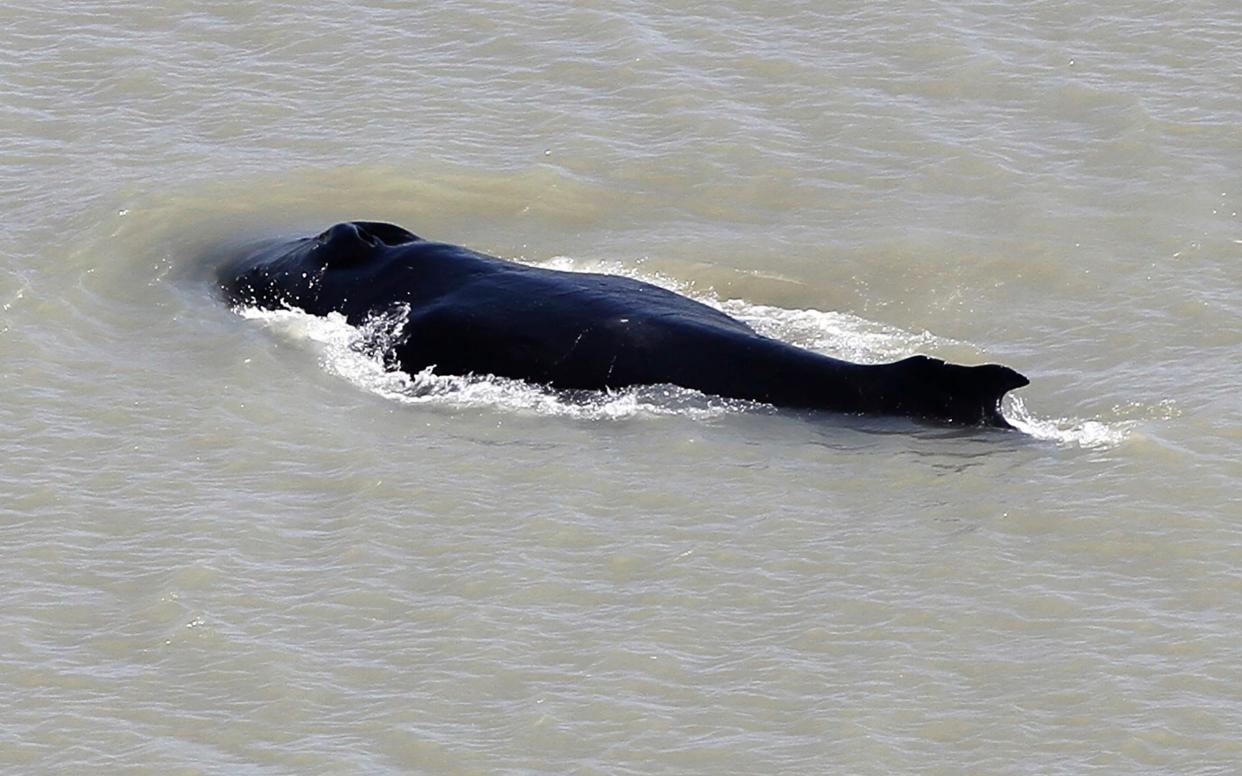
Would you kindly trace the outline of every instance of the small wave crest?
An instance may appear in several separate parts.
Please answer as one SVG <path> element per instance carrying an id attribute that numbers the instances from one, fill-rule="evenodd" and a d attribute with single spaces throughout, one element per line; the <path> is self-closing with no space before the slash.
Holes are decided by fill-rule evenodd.
<path id="1" fill-rule="evenodd" d="M 660 286 L 722 311 L 746 323 L 761 334 L 835 357 L 862 363 L 875 363 L 891 361 L 931 349 L 960 346 L 960 342 L 926 332 L 912 332 L 865 319 L 851 314 L 810 309 L 790 309 L 753 303 L 738 299 L 721 299 L 714 292 L 697 290 L 689 284 L 663 274 L 641 270 L 613 261 L 584 262 L 562 256 L 540 262 L 525 262 L 533 266 L 564 271 L 596 272 L 623 276 Z"/>
<path id="2" fill-rule="evenodd" d="M 241 307 L 237 312 L 287 338 L 313 343 L 326 370 L 365 390 L 403 404 L 442 406 L 454 409 L 489 408 L 587 420 L 623 419 L 641 415 L 674 415 L 702 419 L 755 409 L 756 403 L 721 398 L 670 385 L 642 386 L 613 391 L 557 390 L 519 380 L 493 376 L 436 374 L 433 366 L 411 376 L 395 368 L 394 347 L 410 311 L 407 307 L 374 316 L 359 328 L 351 325 L 337 312 L 318 318 L 296 309 L 268 310 Z M 597 272 L 620 275 L 659 285 L 721 310 L 749 324 L 759 333 L 836 357 L 862 363 L 885 362 L 962 343 L 925 332 L 911 332 L 848 314 L 807 309 L 787 309 L 734 299 L 722 300 L 670 277 L 611 262 L 579 262 L 567 257 L 559 257 L 530 265 L 568 271 Z M 1138 422 L 1036 418 L 1019 398 L 1011 395 L 1004 400 L 1003 414 L 1016 428 L 1037 439 L 1086 448 L 1108 448 L 1122 443 Z"/>
<path id="3" fill-rule="evenodd" d="M 1020 397 L 1009 395 L 1003 400 L 1002 413 L 1015 428 L 1037 439 L 1054 442 L 1062 446 L 1098 449 L 1109 449 L 1122 444 L 1140 424 L 1135 420 L 1123 420 L 1112 422 L 1068 418 L 1044 419 L 1033 417 Z"/>
<path id="4" fill-rule="evenodd" d="M 247 319 L 257 321 L 284 338 L 311 343 L 318 351 L 321 364 L 330 373 L 372 393 L 403 404 L 441 406 L 453 409 L 490 408 L 587 420 L 617 420 L 642 415 L 679 415 L 694 418 L 709 418 L 752 408 L 754 403 L 715 397 L 674 386 L 642 386 L 616 391 L 562 391 L 518 380 L 494 376 L 440 375 L 431 367 L 412 375 L 396 370 L 392 358 L 394 344 L 408 314 L 408 308 L 371 317 L 361 328 L 350 325 L 338 312 L 320 318 L 296 309 L 272 310 L 240 308 L 238 312 Z"/>

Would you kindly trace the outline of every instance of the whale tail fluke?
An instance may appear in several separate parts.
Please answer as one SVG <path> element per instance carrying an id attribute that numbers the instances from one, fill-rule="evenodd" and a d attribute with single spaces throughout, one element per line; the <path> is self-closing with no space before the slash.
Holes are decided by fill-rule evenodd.
<path id="1" fill-rule="evenodd" d="M 919 355 L 891 364 L 897 379 L 888 398 L 901 413 L 959 424 L 1012 428 L 1000 411 L 1001 400 L 1008 391 L 1028 385 L 1030 381 L 1017 371 L 999 364 L 964 366 L 925 356 Z"/>

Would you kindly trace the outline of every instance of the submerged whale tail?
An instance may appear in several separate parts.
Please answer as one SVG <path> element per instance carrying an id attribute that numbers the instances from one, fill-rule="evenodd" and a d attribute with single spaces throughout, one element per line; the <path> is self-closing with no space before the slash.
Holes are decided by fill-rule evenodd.
<path id="1" fill-rule="evenodd" d="M 895 372 L 895 389 L 887 396 L 899 413 L 962 424 L 1012 428 L 1000 412 L 1000 402 L 1008 391 L 1028 385 L 1030 380 L 1014 370 L 998 364 L 964 366 L 925 356 L 917 355 L 889 365 Z"/>

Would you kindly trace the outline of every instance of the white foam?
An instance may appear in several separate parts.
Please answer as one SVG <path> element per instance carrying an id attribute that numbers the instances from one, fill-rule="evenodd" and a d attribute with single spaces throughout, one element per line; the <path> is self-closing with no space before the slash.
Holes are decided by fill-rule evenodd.
<path id="1" fill-rule="evenodd" d="M 711 418 L 756 407 L 753 403 L 726 399 L 672 386 L 642 386 L 615 391 L 560 391 L 518 380 L 492 376 L 437 375 L 433 367 L 411 376 L 393 369 L 392 348 L 408 314 L 408 308 L 373 317 L 361 327 L 350 326 L 338 312 L 319 318 L 294 309 L 272 311 L 241 307 L 240 315 L 257 321 L 285 338 L 313 343 L 326 370 L 368 391 L 403 404 L 444 406 L 452 409 L 485 408 L 588 420 L 616 420 L 642 415 L 677 415 L 694 418 Z M 847 314 L 809 309 L 786 309 L 696 292 L 675 279 L 608 262 L 581 263 L 565 256 L 532 265 L 561 270 L 601 272 L 631 277 L 682 293 L 744 321 L 760 333 L 830 355 L 862 363 L 885 362 L 959 343 L 925 332 L 911 332 Z M 1038 439 L 1087 448 L 1105 448 L 1119 445 L 1136 426 L 1135 420 L 1110 423 L 1093 420 L 1035 418 L 1017 396 L 1006 396 L 1002 413 L 1016 428 Z"/>
<path id="2" fill-rule="evenodd" d="M 833 356 L 861 363 L 887 362 L 933 349 L 962 344 L 951 339 L 937 336 L 925 331 L 915 333 L 848 314 L 810 309 L 790 309 L 752 303 L 738 299 L 721 299 L 713 293 L 696 291 L 687 284 L 659 273 L 645 272 L 614 262 L 582 262 L 563 256 L 541 262 L 530 262 L 531 266 L 567 271 L 596 272 L 619 275 L 650 283 L 687 296 L 742 320 L 761 334 Z"/>
<path id="3" fill-rule="evenodd" d="M 680 415 L 695 418 L 708 418 L 746 409 L 754 404 L 710 396 L 673 386 L 644 386 L 615 391 L 559 391 L 519 380 L 493 376 L 438 375 L 432 366 L 412 376 L 393 369 L 390 361 L 393 341 L 409 310 L 374 317 L 361 327 L 351 326 L 340 313 L 330 313 L 325 317 L 314 316 L 297 309 L 269 310 L 242 307 L 237 311 L 245 318 L 258 321 L 282 338 L 309 343 L 318 350 L 321 364 L 329 372 L 365 390 L 403 404 L 439 405 L 454 409 L 487 408 L 590 420 L 616 420 L 641 415 Z"/>
<path id="4" fill-rule="evenodd" d="M 1099 449 L 1113 448 L 1124 442 L 1138 425 L 1138 421 L 1126 420 L 1109 423 L 1097 420 L 1085 420 L 1069 418 L 1043 419 L 1033 417 L 1020 398 L 1010 395 L 1005 398 L 1002 409 L 1005 417 L 1015 428 L 1037 439 L 1052 441 L 1064 446 Z"/>

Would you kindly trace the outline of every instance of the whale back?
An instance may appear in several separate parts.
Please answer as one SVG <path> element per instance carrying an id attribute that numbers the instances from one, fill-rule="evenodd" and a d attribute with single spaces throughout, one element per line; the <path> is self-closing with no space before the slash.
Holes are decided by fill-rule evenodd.
<path id="1" fill-rule="evenodd" d="M 890 364 L 860 366 L 759 335 L 745 323 L 700 302 L 636 279 L 601 274 L 568 272 L 507 261 L 452 244 L 429 241 L 390 223 L 361 221 L 336 224 L 316 236 L 261 247 L 220 269 L 219 284 L 232 304 L 272 309 L 297 308 L 314 315 L 338 313 L 357 326 L 377 315 L 399 314 L 404 321 L 395 354 L 403 369 L 414 372 L 433 364 L 446 373 L 495 374 L 573 388 L 614 388 L 634 384 L 670 383 L 716 395 L 769 402 L 780 406 L 917 417 L 957 424 L 1010 427 L 999 410 L 1004 393 L 1029 384 L 1026 377 L 1002 365 L 962 366 L 918 355 Z"/>

